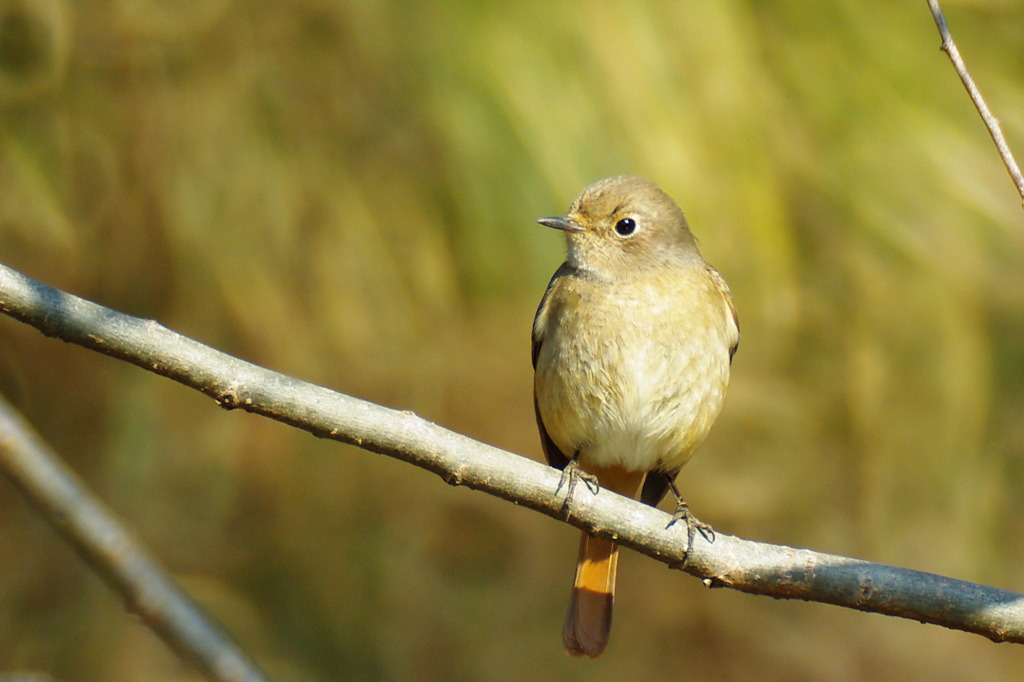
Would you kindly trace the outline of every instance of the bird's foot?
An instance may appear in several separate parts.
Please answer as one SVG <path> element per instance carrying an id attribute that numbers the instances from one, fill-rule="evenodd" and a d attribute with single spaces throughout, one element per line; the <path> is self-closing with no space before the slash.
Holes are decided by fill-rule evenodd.
<path id="1" fill-rule="evenodd" d="M 585 471 L 579 464 L 576 457 L 572 457 L 564 468 L 555 493 L 566 487 L 566 496 L 562 506 L 562 512 L 568 519 L 569 513 L 569 505 L 577 484 L 582 481 L 587 488 L 595 495 L 599 492 L 600 488 L 598 477 L 592 473 Z"/>
<path id="2" fill-rule="evenodd" d="M 681 497 L 677 497 L 677 506 L 673 516 L 665 528 L 668 528 L 680 521 L 685 523 L 687 529 L 688 543 L 688 549 L 692 546 L 695 533 L 698 532 L 710 543 L 715 542 L 715 531 L 709 524 L 700 520 L 691 513 L 687 504 Z"/>

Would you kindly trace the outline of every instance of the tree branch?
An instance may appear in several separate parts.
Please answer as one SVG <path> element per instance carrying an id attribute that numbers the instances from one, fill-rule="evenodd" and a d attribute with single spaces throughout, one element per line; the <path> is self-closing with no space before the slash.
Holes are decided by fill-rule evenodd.
<path id="1" fill-rule="evenodd" d="M 595 495 L 580 485 L 568 506 L 557 491 L 559 473 L 545 465 L 457 434 L 412 414 L 373 404 L 248 363 L 174 332 L 156 322 L 128 316 L 55 289 L 0 265 L 0 311 L 57 337 L 127 361 L 201 391 L 227 409 L 238 408 L 295 426 L 317 435 L 360 446 L 428 469 L 453 485 L 465 485 L 561 519 L 699 577 L 709 586 L 729 587 L 751 593 L 816 601 L 911 619 L 983 635 L 995 641 L 1024 642 L 1024 595 L 930 574 L 801 549 L 750 541 L 718 533 L 713 544 L 698 536 L 687 555 L 687 534 L 681 523 L 667 528 L 669 514 L 604 490 Z"/>
<path id="2" fill-rule="evenodd" d="M 946 52 L 970 97 L 982 118 L 1010 176 L 1024 203 L 1024 179 L 1012 153 L 1009 148 L 1004 137 L 998 120 L 991 112 L 969 73 L 954 42 L 937 0 L 927 0 L 941 38 L 940 50 Z"/>
<path id="3" fill-rule="evenodd" d="M 113 514 L 102 504 L 6 401 L 0 398 L 0 468 L 40 511 L 43 515 L 114 588 L 125 597 L 129 610 L 135 613 L 181 655 L 192 658 L 211 679 L 227 682 L 259 682 L 269 679 L 257 665 L 203 609 L 191 599 Z"/>

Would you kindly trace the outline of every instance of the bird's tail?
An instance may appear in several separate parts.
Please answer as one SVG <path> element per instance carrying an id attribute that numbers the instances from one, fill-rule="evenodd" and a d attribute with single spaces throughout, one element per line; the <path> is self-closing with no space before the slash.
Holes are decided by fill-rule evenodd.
<path id="1" fill-rule="evenodd" d="M 568 653 L 576 656 L 585 655 L 593 658 L 601 654 L 608 642 L 610 634 L 618 557 L 618 546 L 613 541 L 590 536 L 584 532 L 581 537 L 574 582 L 563 628 L 563 643 Z M 601 487 L 629 496 L 635 496 L 644 472 L 628 472 L 616 467 L 599 470 L 588 470 L 597 475 Z"/>

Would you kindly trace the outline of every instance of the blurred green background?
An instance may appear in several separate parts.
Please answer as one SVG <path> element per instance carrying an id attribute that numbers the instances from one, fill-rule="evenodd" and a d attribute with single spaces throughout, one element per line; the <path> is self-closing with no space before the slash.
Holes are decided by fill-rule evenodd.
<path id="1" fill-rule="evenodd" d="M 744 332 L 725 411 L 705 448 L 679 479 L 693 510 L 723 533 L 825 550 L 1024 591 L 1024 212 L 1003 167 L 944 54 L 925 2 L 452 2 L 436 3 L 231 0 L 0 0 L 0 260 L 38 279 L 134 315 L 145 316 L 257 363 L 423 416 L 497 446 L 541 458 L 532 409 L 529 330 L 535 305 L 563 253 L 561 238 L 532 221 L 562 211 L 587 182 L 624 171 L 652 177 L 683 205 L 706 254 L 732 285 Z M 623 555 L 613 644 L 596 663 L 563 654 L 559 635 L 576 549 L 576 530 L 479 493 L 448 487 L 430 473 L 245 414 L 225 412 L 194 391 L 4 319 L 0 321 L 0 388 L 194 593 L 279 680 L 629 680 L 932 680 L 1007 679 L 1024 675 L 1024 649 L 903 620 L 714 590 L 629 551 Z M 0 478 L 0 673 L 34 670 L 65 680 L 200 679 L 161 644 Z M 945 2 L 957 42 L 1016 150 L 1024 155 L 1024 5 L 1007 0 Z"/>

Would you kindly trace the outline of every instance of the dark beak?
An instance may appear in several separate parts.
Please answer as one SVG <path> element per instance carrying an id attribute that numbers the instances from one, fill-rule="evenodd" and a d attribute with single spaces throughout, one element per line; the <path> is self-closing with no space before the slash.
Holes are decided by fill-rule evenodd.
<path id="1" fill-rule="evenodd" d="M 562 217 L 544 217 L 537 220 L 539 224 L 552 228 L 561 230 L 567 232 L 581 232 L 585 229 L 577 223 Z"/>

